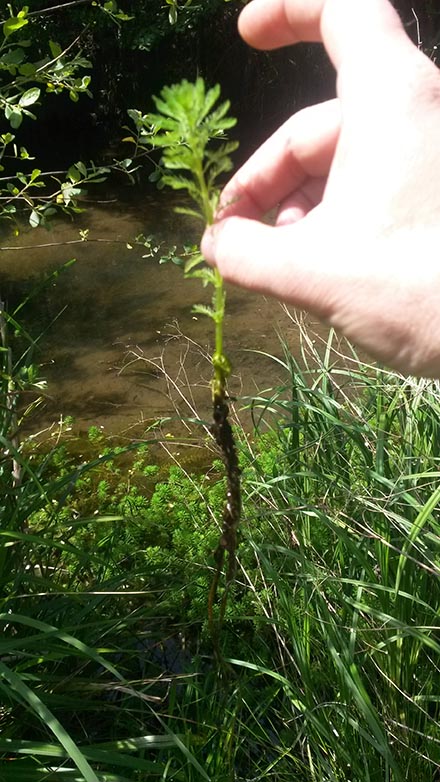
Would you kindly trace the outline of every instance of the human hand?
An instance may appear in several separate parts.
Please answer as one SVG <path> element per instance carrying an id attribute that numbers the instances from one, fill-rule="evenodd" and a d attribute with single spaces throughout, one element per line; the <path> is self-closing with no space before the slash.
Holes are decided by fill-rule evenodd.
<path id="1" fill-rule="evenodd" d="M 253 0 L 242 12 L 239 23 L 240 35 L 257 48 L 274 48 L 299 41 L 322 41 L 337 71 L 337 100 L 308 108 L 294 115 L 247 161 L 226 186 L 221 201 L 224 205 L 214 226 L 206 231 L 201 248 L 208 262 L 217 265 L 225 280 L 271 295 L 308 310 L 336 328 L 375 357 L 406 373 L 440 377 L 440 244 L 440 74 L 435 65 L 412 44 L 389 0 Z M 262 222 L 263 215 L 278 205 L 276 224 L 271 227 Z"/>

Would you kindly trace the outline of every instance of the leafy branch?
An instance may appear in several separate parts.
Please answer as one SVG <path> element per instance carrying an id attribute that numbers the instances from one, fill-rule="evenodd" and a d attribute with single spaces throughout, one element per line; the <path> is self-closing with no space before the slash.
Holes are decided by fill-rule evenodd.
<path id="1" fill-rule="evenodd" d="M 45 93 L 59 94 L 67 91 L 71 100 L 77 102 L 81 94 L 91 95 L 89 88 L 91 76 L 81 72 L 91 67 L 91 63 L 81 55 L 81 51 L 73 52 L 79 41 L 77 37 L 64 49 L 54 41 L 50 41 L 48 54 L 37 61 L 32 61 L 29 55 L 31 41 L 21 37 L 35 12 L 30 12 L 27 5 L 17 12 L 8 4 L 9 17 L 2 22 L 0 38 L 0 109 L 13 131 L 0 134 L 0 173 L 14 166 L 13 174 L 0 177 L 0 218 L 12 219 L 22 210 L 29 213 L 29 222 L 32 228 L 44 223 L 56 212 L 60 210 L 69 214 L 82 211 L 78 204 L 78 197 L 84 194 L 84 185 L 103 181 L 111 168 L 131 175 L 133 160 L 117 161 L 111 166 L 97 166 L 93 163 L 76 162 L 65 172 L 44 172 L 34 164 L 29 172 L 26 168 L 33 158 L 26 148 L 18 144 L 17 132 L 26 117 L 36 121 L 35 109 Z M 110 1 L 96 6 L 117 22 L 124 17 L 116 3 Z"/>
<path id="2" fill-rule="evenodd" d="M 42 87 L 47 92 L 59 93 L 67 90 L 72 101 L 78 101 L 80 93 L 91 94 L 88 88 L 91 80 L 90 75 L 81 75 L 78 71 L 91 67 L 91 63 L 78 52 L 72 55 L 71 49 L 78 43 L 78 38 L 64 50 L 55 41 L 50 41 L 50 53 L 37 62 L 32 62 L 29 58 L 27 52 L 31 44 L 30 40 L 16 37 L 29 23 L 29 9 L 25 5 L 15 16 L 10 5 L 10 17 L 2 25 L 3 39 L 0 44 L 0 76 L 6 74 L 7 80 L 0 84 L 0 107 L 14 131 L 19 128 L 25 116 L 36 119 L 35 114 L 28 108 L 37 104 L 41 96 Z"/>

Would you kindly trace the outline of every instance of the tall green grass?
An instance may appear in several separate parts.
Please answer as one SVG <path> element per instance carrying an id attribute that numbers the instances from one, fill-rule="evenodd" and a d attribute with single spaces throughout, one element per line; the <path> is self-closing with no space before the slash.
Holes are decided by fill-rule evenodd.
<path id="1" fill-rule="evenodd" d="M 272 780 L 276 782 L 389 782 L 435 780 L 440 760 L 439 509 L 440 391 L 437 383 L 404 378 L 364 362 L 349 345 L 338 342 L 332 332 L 324 343 L 300 325 L 302 355 L 294 360 L 287 344 L 277 361 L 286 381 L 249 402 L 256 429 L 249 435 L 238 425 L 244 501 L 237 577 L 231 592 L 220 640 L 224 664 L 217 666 L 207 620 L 207 597 L 214 567 L 213 552 L 221 518 L 224 489 L 217 466 L 191 474 L 183 466 L 158 471 L 146 444 L 133 461 L 117 463 L 110 452 L 80 468 L 62 450 L 40 457 L 29 444 L 13 442 L 10 407 L 4 406 L 1 521 L 0 684 L 0 780 L 11 781 L 144 782 L 151 779 L 172 782 Z M 11 372 L 3 365 L 3 382 L 11 389 Z"/>
<path id="2" fill-rule="evenodd" d="M 34 440 L 22 434 L 22 427 L 35 404 L 34 394 L 42 388 L 32 356 L 35 344 L 15 317 L 0 306 L 1 345 L 0 350 L 0 777 L 3 782 L 49 782 L 60 779 L 78 782 L 122 782 L 148 776 L 152 772 L 160 777 L 163 769 L 151 755 L 168 746 L 179 752 L 177 737 L 168 735 L 154 718 L 155 734 L 144 729 L 151 717 L 152 690 L 157 675 L 145 676 L 139 673 L 139 652 L 133 642 L 145 618 L 136 603 L 124 594 L 128 582 L 124 572 L 108 566 L 118 558 L 111 553 L 112 535 L 107 535 L 107 543 L 96 550 L 86 550 L 82 533 L 92 522 L 95 528 L 115 524 L 121 517 L 78 518 L 76 512 L 69 512 L 69 496 L 93 467 L 101 466 L 110 456 L 67 469 L 61 465 L 58 452 L 50 448 L 41 455 Z"/>
<path id="3" fill-rule="evenodd" d="M 302 328 L 302 361 L 295 360 L 286 348 L 283 362 L 288 382 L 284 388 L 253 403 L 261 428 L 264 422 L 280 450 L 269 475 L 264 466 L 254 483 L 252 501 L 269 499 L 285 529 L 285 544 L 261 543 L 255 551 L 271 590 L 271 613 L 278 657 L 273 660 L 270 676 L 282 674 L 292 739 L 309 769 L 310 780 L 405 780 L 434 779 L 440 760 L 439 704 L 440 688 L 440 643 L 438 614 L 440 606 L 439 556 L 440 549 L 439 504 L 440 392 L 437 382 L 410 380 L 363 362 L 345 345 L 344 358 L 332 332 L 326 344 L 315 342 Z"/>

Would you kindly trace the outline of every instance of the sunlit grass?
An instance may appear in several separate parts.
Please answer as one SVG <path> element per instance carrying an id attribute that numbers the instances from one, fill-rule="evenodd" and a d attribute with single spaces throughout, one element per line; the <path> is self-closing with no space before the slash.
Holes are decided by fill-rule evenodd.
<path id="1" fill-rule="evenodd" d="M 438 613 L 440 605 L 439 572 L 439 446 L 440 396 L 437 383 L 407 379 L 363 363 L 351 350 L 343 363 L 332 333 L 326 346 L 318 346 L 303 331 L 303 361 L 297 363 L 286 350 L 285 367 L 289 382 L 267 401 L 259 399 L 260 427 L 264 419 L 281 450 L 269 476 L 265 468 L 254 484 L 254 497 L 269 498 L 285 525 L 286 545 L 258 545 L 257 554 L 266 579 L 276 596 L 271 598 L 274 633 L 280 653 L 274 670 L 283 673 L 292 710 L 292 734 L 299 743 L 312 780 L 431 779 L 440 760 L 438 715 L 439 679 Z"/>
<path id="2" fill-rule="evenodd" d="M 223 663 L 215 660 L 207 618 L 207 600 L 224 494 L 220 468 L 193 475 L 175 466 L 151 483 L 156 472 L 146 443 L 124 472 L 110 453 L 95 461 L 96 477 L 85 465 L 75 470 L 64 451 L 40 458 L 20 447 L 11 450 L 10 414 L 1 432 L 6 450 L 0 473 L 4 497 L 1 510 L 0 773 L 1 780 L 103 782 L 273 780 L 277 782 L 345 782 L 434 780 L 440 760 L 439 513 L 440 395 L 437 383 L 404 378 L 367 364 L 331 333 L 326 344 L 315 340 L 301 325 L 302 360 L 294 360 L 286 344 L 280 363 L 286 383 L 249 402 L 257 429 L 251 435 L 237 427 L 244 494 L 239 563 L 220 639 Z M 133 481 L 133 464 L 142 480 Z M 13 478 L 18 464 L 21 480 Z"/>

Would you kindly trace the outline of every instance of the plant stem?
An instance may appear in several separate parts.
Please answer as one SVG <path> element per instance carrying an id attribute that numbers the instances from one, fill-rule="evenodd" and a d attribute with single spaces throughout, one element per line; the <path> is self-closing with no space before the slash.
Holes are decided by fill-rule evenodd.
<path id="1" fill-rule="evenodd" d="M 223 355 L 223 325 L 224 315 L 225 295 L 223 278 L 217 268 L 215 270 L 215 308 L 219 316 L 216 321 L 215 336 L 215 350 L 219 355 Z"/>
<path id="2" fill-rule="evenodd" d="M 213 402 L 224 400 L 226 394 L 225 385 L 226 378 L 229 373 L 229 363 L 223 351 L 223 334 L 225 302 L 225 292 L 223 279 L 217 268 L 215 270 L 214 296 L 215 326 L 215 351 L 212 359 L 214 374 L 212 386 L 213 398 Z M 203 164 L 204 149 L 198 154 L 198 162 L 194 169 L 194 173 L 198 186 L 201 197 L 203 213 L 207 225 L 212 225 L 214 221 L 214 215 L 208 187 L 204 173 Z"/>
<path id="3" fill-rule="evenodd" d="M 222 533 L 217 547 L 214 553 L 216 568 L 208 599 L 208 618 L 217 659 L 222 663 L 222 656 L 219 644 L 219 633 L 223 622 L 229 588 L 234 578 L 236 567 L 237 533 L 241 515 L 241 499 L 240 470 L 233 432 L 228 418 L 229 414 L 226 391 L 226 380 L 230 372 L 229 362 L 223 351 L 223 337 L 225 302 L 225 293 L 224 282 L 219 270 L 215 267 L 213 306 L 215 314 L 215 351 L 212 358 L 213 370 L 212 392 L 213 402 L 213 422 L 211 430 L 215 440 L 221 452 L 227 480 L 227 499 L 223 514 Z M 193 155 L 197 161 L 193 172 L 199 189 L 204 217 L 207 225 L 212 225 L 214 218 L 212 202 L 203 169 L 203 160 L 205 152 L 204 148 Z M 226 554 L 229 556 L 225 576 L 225 588 L 221 599 L 218 625 L 214 620 L 214 604 L 216 600 L 220 578 Z"/>

